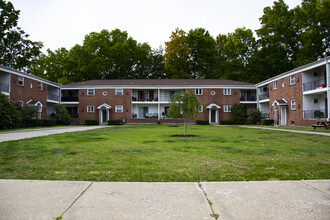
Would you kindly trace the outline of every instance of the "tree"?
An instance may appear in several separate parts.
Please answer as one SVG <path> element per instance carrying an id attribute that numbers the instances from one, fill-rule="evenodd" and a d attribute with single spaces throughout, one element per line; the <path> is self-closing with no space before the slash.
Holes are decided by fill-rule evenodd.
<path id="1" fill-rule="evenodd" d="M 56 120 L 57 124 L 62 125 L 69 125 L 71 123 L 71 119 L 69 114 L 67 110 L 64 105 L 59 104 L 55 104 L 55 107 L 54 107 L 56 114 Z"/>
<path id="2" fill-rule="evenodd" d="M 174 118 L 178 118 L 182 113 L 182 115 L 184 119 L 184 135 L 187 135 L 187 118 L 191 118 L 195 121 L 198 113 L 199 113 L 199 103 L 196 97 L 191 93 L 185 92 L 181 92 L 183 93 L 179 93 L 172 96 L 170 102 L 170 107 L 168 113 L 169 116 Z"/>
<path id="3" fill-rule="evenodd" d="M 20 11 L 15 9 L 11 2 L 7 2 L 4 0 L 0 0 L 0 64 L 19 70 L 23 71 L 27 71 L 31 63 L 33 58 L 37 57 L 41 52 L 40 50 L 43 46 L 41 42 L 34 42 L 28 39 L 29 35 L 24 32 L 20 27 L 17 27 L 18 20 Z"/>
<path id="4" fill-rule="evenodd" d="M 255 109 L 248 112 L 248 122 L 249 120 L 252 124 L 256 124 L 260 122 L 261 118 L 261 113 L 259 109 Z"/>
<path id="5" fill-rule="evenodd" d="M 20 112 L 17 108 L 14 102 L 10 100 L 7 96 L 1 93 L 0 94 L 0 129 L 5 129 L 18 128 L 20 125 L 22 120 Z"/>
<path id="6" fill-rule="evenodd" d="M 243 104 L 239 103 L 235 103 L 235 105 L 234 103 L 231 109 L 233 121 L 237 124 L 241 123 L 244 119 L 244 108 Z"/>
<path id="7" fill-rule="evenodd" d="M 164 57 L 165 61 L 165 70 L 167 78 L 176 79 L 180 79 L 191 78 L 190 71 L 191 62 L 190 61 L 191 52 L 189 46 L 186 32 L 181 29 L 177 28 L 171 35 L 170 40 L 171 41 L 165 42 L 166 49 L 165 47 L 165 53 Z"/>

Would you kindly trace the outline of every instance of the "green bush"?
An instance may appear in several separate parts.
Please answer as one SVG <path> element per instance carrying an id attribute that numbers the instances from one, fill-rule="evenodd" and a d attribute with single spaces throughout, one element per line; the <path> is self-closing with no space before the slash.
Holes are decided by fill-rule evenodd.
<path id="1" fill-rule="evenodd" d="M 258 109 L 254 109 L 254 110 L 249 111 L 248 116 L 248 121 L 252 123 L 250 124 L 256 124 L 260 122 L 261 118 L 261 113 Z"/>
<path id="2" fill-rule="evenodd" d="M 244 121 L 244 117 L 245 113 L 243 104 L 239 103 L 235 103 L 235 105 L 234 103 L 231 109 L 232 115 L 232 117 L 233 121 L 237 123 L 235 124 L 239 124 L 243 122 Z"/>
<path id="3" fill-rule="evenodd" d="M 209 125 L 209 121 L 207 120 L 196 120 L 196 124 L 199 125 Z"/>
<path id="4" fill-rule="evenodd" d="M 121 120 L 109 120 L 108 123 L 108 125 L 122 125 L 123 124 Z"/>
<path id="5" fill-rule="evenodd" d="M 231 120 L 220 120 L 220 125 L 234 125 L 237 123 L 235 121 Z"/>
<path id="6" fill-rule="evenodd" d="M 270 125 L 274 124 L 274 119 L 263 119 L 262 121 L 262 125 Z"/>
<path id="7" fill-rule="evenodd" d="M 59 104 L 55 104 L 56 118 L 56 123 L 60 125 L 69 125 L 71 123 L 71 119 L 69 114 L 67 110 L 64 105 Z"/>
<path id="8" fill-rule="evenodd" d="M 99 125 L 99 121 L 97 120 L 85 120 L 85 125 Z"/>
<path id="9" fill-rule="evenodd" d="M 12 101 L 5 95 L 1 93 L 0 94 L 0 129 L 8 129 L 17 128 L 21 125 L 22 119 L 21 113 L 20 112 L 16 104 Z"/>

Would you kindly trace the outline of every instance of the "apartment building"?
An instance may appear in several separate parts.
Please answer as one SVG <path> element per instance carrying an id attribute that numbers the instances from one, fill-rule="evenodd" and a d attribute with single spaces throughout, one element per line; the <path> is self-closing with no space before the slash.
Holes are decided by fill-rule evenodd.
<path id="1" fill-rule="evenodd" d="M 258 108 L 262 113 L 262 118 L 267 118 L 274 119 L 274 124 L 283 126 L 290 125 L 297 125 L 304 126 L 313 124 L 315 121 L 330 120 L 330 89 L 329 85 L 330 79 L 330 57 L 328 57 L 323 59 L 300 67 L 284 73 L 256 84 L 258 96 Z"/>
<path id="2" fill-rule="evenodd" d="M 194 94 L 197 98 L 200 104 L 200 113 L 197 118 L 199 120 L 207 120 L 213 124 L 219 124 L 219 120 L 231 120 L 231 106 L 235 103 L 243 103 L 246 110 L 255 109 L 257 103 L 255 85 L 248 83 L 229 80 L 217 79 L 150 79 L 146 80 L 94 80 L 63 85 L 61 89 L 61 103 L 67 107 L 73 123 L 83 123 L 87 120 L 99 120 L 100 123 L 105 123 L 109 120 L 123 120 L 128 123 L 179 123 L 184 121 L 179 119 L 175 120 L 168 117 L 167 112 L 170 105 L 170 98 L 176 94 L 185 91 Z"/>
<path id="3" fill-rule="evenodd" d="M 54 107 L 55 103 L 60 103 L 60 92 L 61 86 L 55 83 L 41 78 L 14 70 L 10 68 L 6 67 L 0 65 L 0 89 L 1 93 L 6 95 L 12 100 L 19 103 L 21 106 L 30 105 L 37 107 L 36 118 L 39 119 L 44 119 L 51 118 L 55 114 Z"/>

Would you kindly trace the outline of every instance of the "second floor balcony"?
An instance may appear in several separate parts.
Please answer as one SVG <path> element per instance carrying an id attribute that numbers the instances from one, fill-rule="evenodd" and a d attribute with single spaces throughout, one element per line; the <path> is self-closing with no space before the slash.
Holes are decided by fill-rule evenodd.
<path id="1" fill-rule="evenodd" d="M 59 96 L 54 94 L 47 94 L 47 100 L 58 102 L 59 102 Z"/>
<path id="2" fill-rule="evenodd" d="M 303 90 L 304 92 L 307 91 L 319 89 L 323 89 L 323 88 L 327 87 L 324 79 L 321 79 L 317 80 L 309 82 L 303 84 Z"/>
<path id="3" fill-rule="evenodd" d="M 79 97 L 61 97 L 61 102 L 79 102 Z"/>
<path id="4" fill-rule="evenodd" d="M 0 83 L 0 91 L 2 92 L 9 93 L 9 84 L 1 83 Z"/>

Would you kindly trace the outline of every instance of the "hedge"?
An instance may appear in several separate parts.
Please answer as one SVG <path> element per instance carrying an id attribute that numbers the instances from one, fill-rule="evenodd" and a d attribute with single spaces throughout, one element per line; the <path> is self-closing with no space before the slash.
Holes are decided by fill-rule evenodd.
<path id="1" fill-rule="evenodd" d="M 46 127 L 55 126 L 56 124 L 56 120 L 48 120 L 32 119 L 29 119 L 22 121 L 22 126 L 20 127 Z"/>
<path id="2" fill-rule="evenodd" d="M 274 124 L 274 119 L 263 119 L 262 121 L 262 125 L 270 125 Z"/>
<path id="3" fill-rule="evenodd" d="M 85 125 L 99 125 L 99 121 L 97 120 L 85 120 Z"/>
<path id="4" fill-rule="evenodd" d="M 252 125 L 253 123 L 249 121 L 244 121 L 246 120 L 238 122 L 237 122 L 233 120 L 220 120 L 220 125 Z"/>
<path id="5" fill-rule="evenodd" d="M 123 124 L 121 120 L 109 120 L 108 123 L 108 125 L 122 125 Z"/>
<path id="6" fill-rule="evenodd" d="M 209 125 L 209 121 L 207 120 L 196 120 L 196 124 L 199 125 Z"/>

